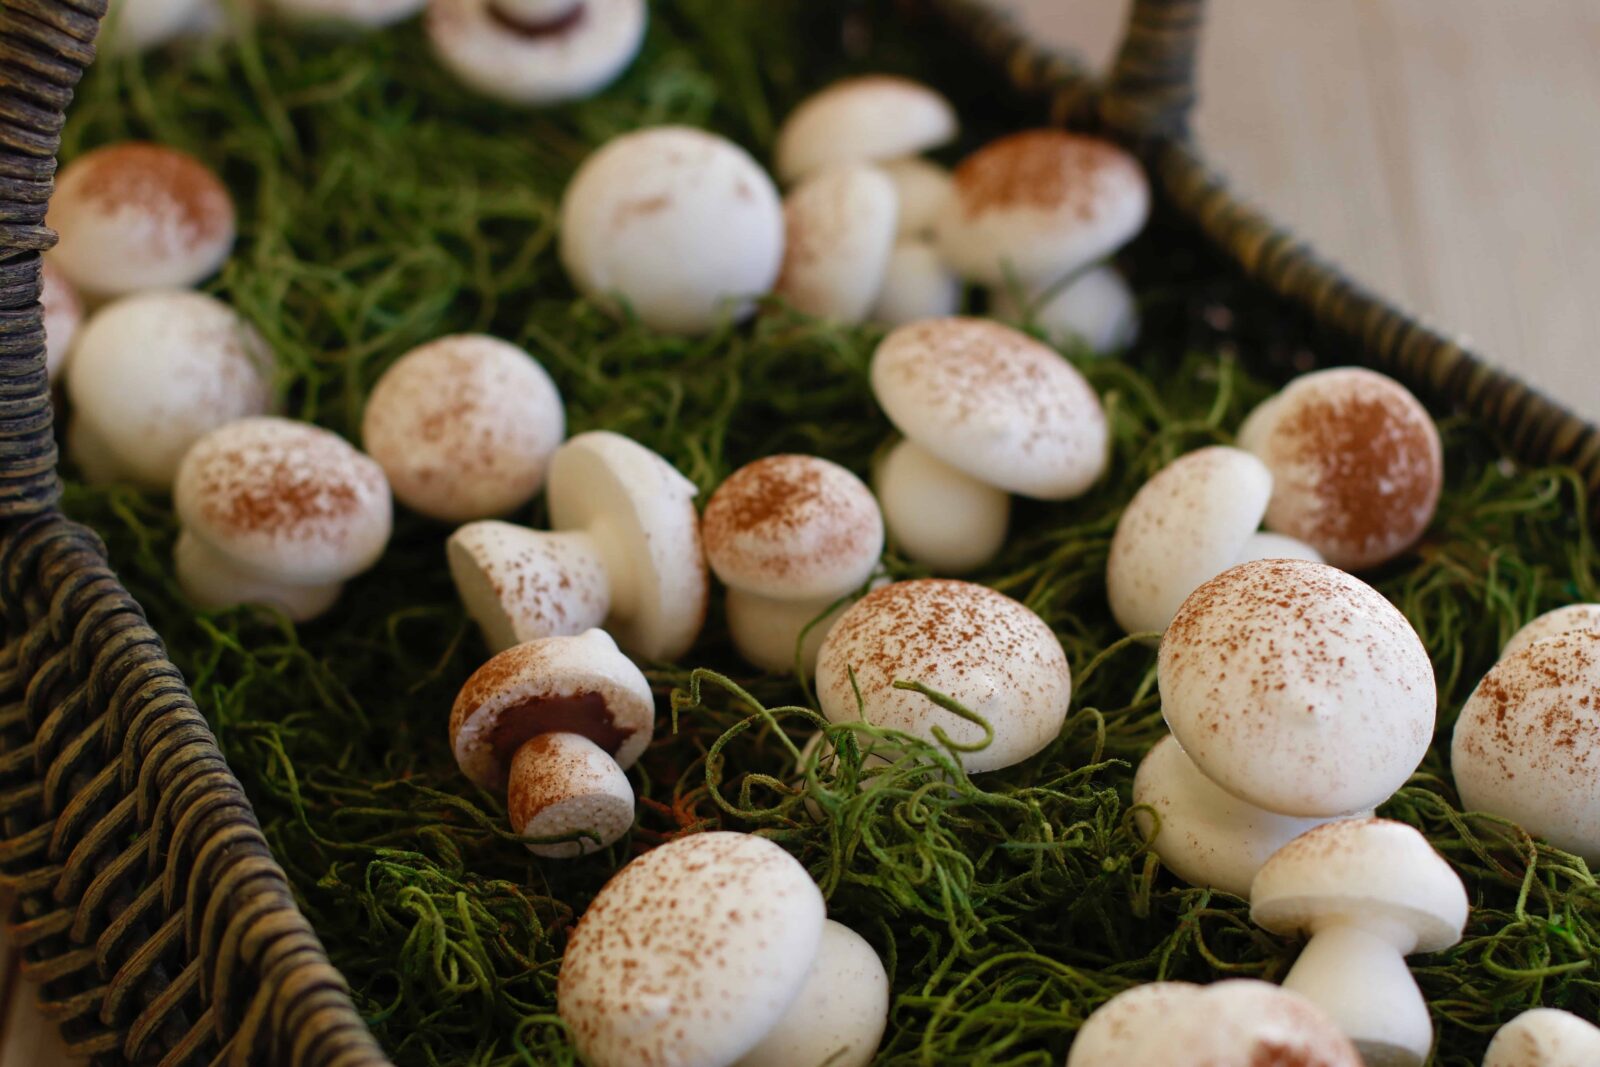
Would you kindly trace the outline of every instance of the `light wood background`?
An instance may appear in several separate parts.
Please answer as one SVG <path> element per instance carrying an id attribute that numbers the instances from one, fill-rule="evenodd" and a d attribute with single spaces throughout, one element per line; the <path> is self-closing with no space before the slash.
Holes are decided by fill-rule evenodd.
<path id="1" fill-rule="evenodd" d="M 1213 0 L 1203 64 L 1198 134 L 1239 186 L 1364 280 L 1600 419 L 1600 363 L 1593 354 L 1600 334 L 1600 3 L 1595 0 Z M 1108 55 L 1125 11 L 1126 0 L 1004 0 L 1051 41 L 1077 42 L 1091 58 Z M 14 981 L 0 986 L 0 1066 L 56 1067 L 67 1062 Z"/>

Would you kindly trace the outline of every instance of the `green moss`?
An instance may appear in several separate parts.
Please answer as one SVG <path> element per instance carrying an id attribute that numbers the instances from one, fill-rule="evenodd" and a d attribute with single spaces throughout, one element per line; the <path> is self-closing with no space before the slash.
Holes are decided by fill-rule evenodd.
<path id="1" fill-rule="evenodd" d="M 1017 768 L 968 780 L 947 757 L 864 772 L 851 730 L 833 730 L 840 755 L 797 780 L 792 762 L 816 719 L 794 679 L 752 676 L 731 654 L 716 615 L 687 667 L 657 665 L 649 674 L 671 712 L 633 776 L 641 798 L 640 826 L 629 841 L 584 862 L 538 862 L 504 830 L 500 799 L 476 791 L 455 771 L 444 733 L 454 689 L 486 653 L 456 604 L 442 563 L 444 528 L 402 515 L 392 549 L 325 620 L 297 629 L 254 609 L 194 617 L 176 591 L 167 562 L 175 529 L 166 503 L 129 491 L 68 486 L 68 508 L 106 534 L 115 562 L 184 669 L 300 898 L 384 1044 L 401 1064 L 572 1063 L 553 998 L 561 948 L 582 906 L 626 857 L 673 834 L 717 825 L 766 833 L 796 853 L 822 884 L 833 912 L 883 951 L 897 991 L 882 1063 L 1058 1064 L 1073 1031 L 1096 1005 L 1127 985 L 1158 978 L 1281 977 L 1297 947 L 1253 929 L 1239 900 L 1177 885 L 1144 849 L 1127 812 L 1132 766 L 1162 731 L 1150 649 L 1120 635 L 1106 609 L 1101 573 L 1118 511 L 1144 479 L 1183 450 L 1223 440 L 1301 352 L 1300 326 L 1252 294 L 1166 223 L 1127 260 L 1144 299 L 1145 339 L 1127 362 L 1078 361 L 1107 400 L 1115 455 L 1108 480 L 1078 502 L 1020 505 L 1011 544 L 980 578 L 1027 602 L 1060 634 L 1079 681 L 1069 723 L 1049 750 Z M 954 93 L 976 137 L 1026 121 L 955 45 L 877 8 L 854 8 L 841 35 L 839 4 L 681 0 L 659 4 L 642 62 L 601 99 L 547 113 L 507 110 L 466 95 L 432 64 L 416 27 L 357 39 L 268 30 L 242 44 L 101 65 L 85 83 L 67 130 L 67 154 L 125 136 L 153 137 L 188 148 L 223 170 L 242 207 L 239 251 L 213 287 L 258 325 L 278 354 L 288 410 L 352 435 L 371 382 L 408 347 L 452 330 L 487 330 L 529 347 L 560 382 L 575 431 L 603 425 L 640 438 L 708 490 L 741 462 L 779 449 L 818 452 L 863 472 L 888 430 L 865 385 L 873 331 L 833 329 L 772 308 L 756 325 L 684 342 L 611 321 L 572 295 L 553 254 L 557 199 L 568 173 L 593 145 L 626 128 L 666 121 L 713 125 L 767 155 L 775 123 L 800 94 L 848 68 L 920 72 Z M 1473 424 L 1445 419 L 1450 484 L 1430 535 L 1413 554 L 1374 577 L 1419 628 L 1440 674 L 1440 743 L 1386 813 L 1420 826 L 1466 877 L 1475 909 L 1461 947 L 1414 963 L 1440 1022 L 1442 1064 L 1476 1064 L 1489 1031 L 1524 1007 L 1542 1002 L 1596 1015 L 1600 890 L 1584 865 L 1492 820 L 1456 811 L 1443 746 L 1461 703 L 1509 633 L 1538 610 L 1600 595 L 1600 570 L 1579 483 L 1568 470 L 1513 470 Z"/>

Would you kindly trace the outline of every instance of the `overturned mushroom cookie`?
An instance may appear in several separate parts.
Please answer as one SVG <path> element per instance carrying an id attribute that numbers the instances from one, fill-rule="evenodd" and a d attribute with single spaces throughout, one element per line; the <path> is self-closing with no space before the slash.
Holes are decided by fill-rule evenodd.
<path id="1" fill-rule="evenodd" d="M 645 0 L 429 0 L 425 28 L 440 61 L 470 89 L 516 105 L 547 105 L 594 95 L 618 78 L 635 57 L 643 40 L 648 12 Z"/>

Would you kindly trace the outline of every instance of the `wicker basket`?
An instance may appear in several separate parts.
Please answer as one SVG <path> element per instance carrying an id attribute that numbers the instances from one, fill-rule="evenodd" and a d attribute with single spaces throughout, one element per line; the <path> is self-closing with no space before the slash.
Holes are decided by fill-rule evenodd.
<path id="1" fill-rule="evenodd" d="M 56 239 L 44 224 L 63 116 L 92 48 L 105 0 L 4 0 L 0 10 L 0 464 L 0 601 L 7 633 L 0 664 L 0 885 L 15 901 L 7 924 L 45 1013 L 60 1026 L 73 1052 L 103 1063 L 259 1063 L 349 1067 L 387 1063 L 302 914 L 183 679 L 135 603 L 119 584 L 94 533 L 61 516 L 40 307 L 40 253 Z M 1519 459 L 1573 465 L 1600 502 L 1600 431 L 1354 284 L 1227 191 L 1186 136 L 1202 7 L 1200 0 L 1140 0 L 1110 76 L 1099 82 L 1067 57 L 1041 54 L 1002 16 L 978 0 L 920 0 L 994 63 L 1013 87 L 1056 121 L 1105 131 L 1143 154 L 1165 207 L 1305 323 L 1329 350 L 1385 370 L 1439 406 L 1460 408 L 1502 435 Z"/>

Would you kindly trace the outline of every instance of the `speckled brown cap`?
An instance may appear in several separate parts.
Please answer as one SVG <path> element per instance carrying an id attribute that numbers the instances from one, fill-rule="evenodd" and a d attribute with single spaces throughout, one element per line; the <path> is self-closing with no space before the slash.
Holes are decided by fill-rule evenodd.
<path id="1" fill-rule="evenodd" d="M 836 166 L 805 179 L 784 200 L 785 243 L 783 264 L 773 291 L 803 313 L 848 324 L 858 324 L 866 318 L 882 288 L 895 238 L 898 197 L 892 180 L 877 168 L 860 164 Z"/>
<path id="2" fill-rule="evenodd" d="M 367 451 L 384 469 L 399 502 L 438 520 L 457 523 L 503 515 L 528 502 L 542 485 L 551 454 L 565 437 L 565 417 L 560 395 L 546 370 L 521 348 L 485 335 L 456 335 L 436 340 L 407 352 L 384 373 L 370 393 L 362 422 L 362 440 Z"/>
<path id="3" fill-rule="evenodd" d="M 1513 820 L 1533 834 L 1594 863 L 1600 861 L 1600 633 L 1574 632 L 1541 640 L 1503 657 L 1484 677 L 1465 704 L 1454 728 L 1450 763 L 1465 808 L 1484 811 Z"/>
<path id="4" fill-rule="evenodd" d="M 920 693 L 894 688 L 894 681 L 920 682 L 956 701 L 991 724 L 994 739 L 986 747 L 958 754 L 967 771 L 978 772 L 1011 766 L 1036 754 L 1058 736 L 1071 702 L 1071 671 L 1060 643 L 1045 622 L 1020 603 L 984 586 L 953 580 L 925 579 L 895 583 L 873 591 L 846 611 L 832 627 L 819 654 L 816 683 L 820 708 L 832 722 L 865 721 L 938 743 L 936 728 L 958 744 L 977 745 L 985 739 L 982 728 L 942 708 Z"/>
<path id="5" fill-rule="evenodd" d="M 1600 634 L 1600 604 L 1579 603 L 1565 606 L 1540 615 L 1518 630 L 1506 643 L 1501 652 L 1502 659 L 1541 640 L 1570 633 L 1589 633 Z"/>
<path id="6" fill-rule="evenodd" d="M 1000 138 L 972 154 L 954 171 L 952 200 L 937 229 L 941 251 L 952 269 L 975 281 L 998 288 L 1014 280 L 1031 287 L 1054 283 L 1112 254 L 1139 232 L 1148 217 L 1150 197 L 1148 181 L 1136 158 L 1110 142 L 1058 130 L 1031 130 Z"/>
<path id="7" fill-rule="evenodd" d="M 526 741 L 545 733 L 574 733 L 589 738 L 626 770 L 647 747 L 654 728 L 655 704 L 647 679 L 604 631 L 593 629 L 576 636 L 557 636 L 524 643 L 497 654 L 470 676 L 458 694 L 450 713 L 449 738 L 459 766 L 471 781 L 487 789 L 506 790 L 512 757 Z"/>
<path id="8" fill-rule="evenodd" d="M 1083 376 L 1055 351 L 1016 330 L 993 321 L 966 317 L 949 317 L 912 323 L 894 330 L 877 347 L 870 367 L 873 391 L 884 412 L 907 439 L 975 479 L 1009 492 L 1041 499 L 1065 499 L 1084 493 L 1104 471 L 1110 437 L 1100 399 Z"/>
<path id="9" fill-rule="evenodd" d="M 724 584 L 775 599 L 837 598 L 863 584 L 883 554 L 884 524 L 876 500 L 866 485 L 853 473 L 835 463 L 810 455 L 782 454 L 757 460 L 732 473 L 712 495 L 702 518 L 702 534 L 710 566 Z"/>
<path id="10" fill-rule="evenodd" d="M 918 155 L 955 139 L 958 127 L 956 115 L 948 100 L 927 85 L 898 76 L 868 75 L 840 80 L 801 102 L 787 118 L 778 134 L 774 163 L 780 179 L 788 184 L 837 164 L 866 162 Z"/>
<path id="11" fill-rule="evenodd" d="M 1413 395 L 1395 380 L 1361 368 L 1337 368 L 1302 376 L 1251 413 L 1239 430 L 1238 445 L 1256 454 L 1274 474 L 1274 492 L 1266 514 L 1266 527 L 1312 545 L 1331 563 L 1352 571 L 1376 566 L 1401 554 L 1420 538 L 1432 519 L 1443 483 L 1442 446 L 1434 422 Z"/>
<path id="12" fill-rule="evenodd" d="M 209 168 L 186 153 L 158 144 L 128 141 L 87 152 L 62 169 L 51 199 L 47 224 L 61 235 L 51 255 L 53 261 L 83 293 L 103 299 L 139 290 L 190 287 L 215 272 L 228 255 L 235 237 L 235 210 L 225 186 Z"/>
<path id="13" fill-rule="evenodd" d="M 1500 1028 L 1486 1051 L 1481 1067 L 1593 1067 L 1600 1062 L 1600 1028 L 1570 1012 L 1551 1008 L 1535 1008 L 1522 1013 Z"/>
<path id="14" fill-rule="evenodd" d="M 1132 1062 L 1126 1057 L 1130 1048 L 1164 1023 L 1172 1013 L 1186 1005 L 1203 990 L 1203 986 L 1188 982 L 1172 981 L 1146 983 L 1123 991 L 1102 1004 L 1085 1021 L 1074 1037 L 1068 1052 L 1066 1067 L 1131 1067 Z"/>
<path id="15" fill-rule="evenodd" d="M 716 832 L 691 835 L 654 849 L 628 864 L 602 888 L 578 923 L 564 955 L 557 988 L 558 1011 L 584 1061 L 593 1067 L 695 1067 L 732 1064 L 758 1043 L 799 996 L 820 946 L 825 916 L 823 896 L 803 866 L 778 845 L 753 835 Z"/>
<path id="16" fill-rule="evenodd" d="M 1363 1061 L 1355 1046 L 1324 1011 L 1303 996 L 1259 980 L 1231 979 L 1204 986 L 1192 996 L 1180 997 L 1158 1024 L 1147 1027 L 1127 1046 L 1126 1055 L 1118 1064 L 1182 1067 L 1363 1067 Z"/>
<path id="17" fill-rule="evenodd" d="M 174 487 L 174 506 L 181 523 L 240 568 L 272 579 L 308 584 L 341 581 L 370 567 L 381 556 L 390 535 L 392 512 L 389 488 L 380 467 L 331 431 L 284 418 L 260 417 L 232 421 L 201 438 L 182 460 Z"/>
<path id="18" fill-rule="evenodd" d="M 527 641 L 558 635 L 572 636 L 603 624 L 610 611 L 610 585 L 603 560 L 587 534 L 551 534 L 496 520 L 484 520 L 459 527 L 446 542 L 446 556 L 452 580 L 470 617 L 478 624 L 491 651 L 498 652 Z"/>
<path id="19" fill-rule="evenodd" d="M 1402 785 L 1424 756 L 1434 732 L 1437 687 L 1425 648 L 1405 617 L 1375 590 L 1336 568 L 1301 560 L 1267 560 L 1235 566 L 1199 587 L 1182 605 L 1161 641 L 1158 668 L 1163 714 L 1182 747 L 1203 773 L 1223 789 L 1270 812 L 1306 817 L 1327 817 L 1375 807 Z"/>

